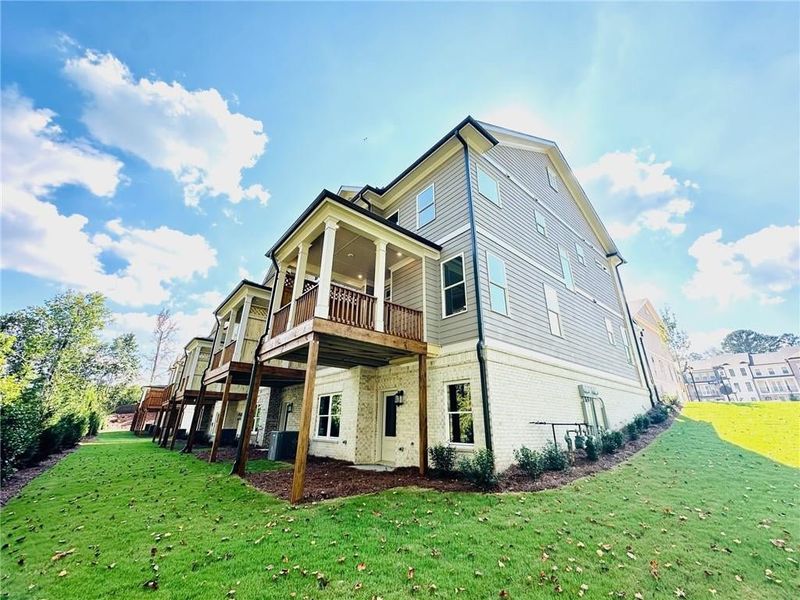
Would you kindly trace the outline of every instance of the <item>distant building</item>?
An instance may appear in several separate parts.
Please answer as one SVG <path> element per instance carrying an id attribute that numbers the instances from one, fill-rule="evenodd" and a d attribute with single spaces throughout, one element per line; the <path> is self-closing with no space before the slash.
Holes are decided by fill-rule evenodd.
<path id="1" fill-rule="evenodd" d="M 684 376 L 690 399 L 701 401 L 718 401 L 745 402 L 763 400 L 800 400 L 800 347 L 787 347 L 771 353 L 747 354 L 749 353 L 725 354 L 690 362 Z"/>
<path id="2" fill-rule="evenodd" d="M 649 376 L 661 400 L 677 399 L 682 402 L 688 398 L 679 369 L 671 352 L 665 341 L 665 327 L 657 311 L 651 301 L 647 298 L 630 301 L 629 306 L 645 356 L 643 357 Z"/>

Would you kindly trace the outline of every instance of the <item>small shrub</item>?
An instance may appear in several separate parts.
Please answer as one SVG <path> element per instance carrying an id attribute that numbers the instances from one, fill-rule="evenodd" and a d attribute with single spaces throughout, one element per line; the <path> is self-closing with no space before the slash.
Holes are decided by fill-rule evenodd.
<path id="1" fill-rule="evenodd" d="M 620 438 L 622 433 L 614 431 L 603 431 L 600 436 L 600 447 L 603 454 L 611 454 L 617 451 L 622 445 Z"/>
<path id="2" fill-rule="evenodd" d="M 650 424 L 650 420 L 648 416 L 644 414 L 640 414 L 642 415 L 638 415 L 634 418 L 634 422 L 637 428 L 640 433 L 645 431 L 649 428 Z"/>
<path id="3" fill-rule="evenodd" d="M 476 451 L 471 458 L 467 457 L 463 458 L 459 464 L 459 469 L 465 478 L 477 487 L 484 490 L 489 490 L 496 487 L 498 480 L 495 471 L 494 455 L 491 450 L 483 448 Z"/>
<path id="4" fill-rule="evenodd" d="M 89 414 L 88 421 L 88 425 L 87 436 L 96 436 L 100 430 L 101 424 L 101 417 L 97 412 L 93 411 Z"/>
<path id="5" fill-rule="evenodd" d="M 617 430 L 612 432 L 612 436 L 617 450 L 623 447 L 625 443 L 625 439 L 623 434 L 621 430 Z"/>
<path id="6" fill-rule="evenodd" d="M 523 471 L 533 479 L 538 478 L 544 470 L 542 462 L 542 458 L 539 453 L 524 446 L 519 449 L 514 451 L 515 460 L 520 469 Z"/>
<path id="7" fill-rule="evenodd" d="M 454 472 L 456 463 L 456 449 L 450 446 L 441 445 L 437 445 L 429 448 L 429 454 L 432 466 L 437 471 L 442 474 L 451 474 Z"/>
<path id="8" fill-rule="evenodd" d="M 586 437 L 580 434 L 577 434 L 574 439 L 575 449 L 577 450 L 584 449 L 585 447 Z"/>
<path id="9" fill-rule="evenodd" d="M 648 414 L 649 421 L 654 424 L 662 423 L 668 418 L 669 414 L 669 408 L 662 404 L 660 404 L 650 410 Z"/>
<path id="10" fill-rule="evenodd" d="M 587 459 L 591 461 L 597 461 L 599 457 L 596 439 L 592 436 L 588 436 L 585 441 L 585 451 Z"/>
<path id="11" fill-rule="evenodd" d="M 628 437 L 631 441 L 637 440 L 639 437 L 639 429 L 636 422 L 630 422 L 626 427 L 626 433 Z"/>
<path id="12" fill-rule="evenodd" d="M 549 442 L 543 450 L 541 456 L 543 469 L 550 471 L 561 471 L 566 469 L 569 465 L 569 458 L 568 454 L 553 442 Z"/>

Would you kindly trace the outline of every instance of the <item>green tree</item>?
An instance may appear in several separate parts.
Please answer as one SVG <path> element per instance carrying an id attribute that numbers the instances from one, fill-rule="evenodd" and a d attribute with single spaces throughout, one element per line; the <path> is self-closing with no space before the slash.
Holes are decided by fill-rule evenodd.
<path id="1" fill-rule="evenodd" d="M 675 313 L 669 306 L 665 306 L 662 310 L 660 315 L 663 325 L 661 332 L 662 339 L 669 348 L 681 371 L 684 371 L 690 358 L 689 347 L 690 349 L 690 341 L 687 332 L 679 327 Z"/>
<path id="2" fill-rule="evenodd" d="M 723 340 L 721 346 L 722 350 L 729 353 L 758 353 L 773 352 L 788 346 L 796 346 L 800 345 L 800 337 L 791 333 L 785 333 L 775 336 L 758 332 L 751 330 L 741 329 L 729 333 Z"/>

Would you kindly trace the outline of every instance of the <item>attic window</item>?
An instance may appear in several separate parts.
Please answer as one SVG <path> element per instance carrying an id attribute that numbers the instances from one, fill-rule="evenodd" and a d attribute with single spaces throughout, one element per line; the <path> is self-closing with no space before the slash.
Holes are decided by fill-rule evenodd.
<path id="1" fill-rule="evenodd" d="M 554 171 L 548 166 L 546 167 L 548 182 L 550 186 L 554 191 L 558 192 L 558 180 L 556 175 Z"/>

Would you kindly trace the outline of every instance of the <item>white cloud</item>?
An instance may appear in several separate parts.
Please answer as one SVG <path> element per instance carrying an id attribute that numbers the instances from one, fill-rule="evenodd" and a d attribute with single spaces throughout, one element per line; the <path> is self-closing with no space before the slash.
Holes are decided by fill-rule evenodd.
<path id="1" fill-rule="evenodd" d="M 625 295 L 629 301 L 640 299 L 649 299 L 657 308 L 667 300 L 667 293 L 665 289 L 658 284 L 652 281 L 641 280 L 637 278 L 625 275 L 624 279 Z"/>
<path id="2" fill-rule="evenodd" d="M 168 83 L 157 79 L 135 78 L 127 66 L 111 54 L 100 54 L 88 49 L 83 56 L 67 59 L 63 71 L 90 99 L 82 118 L 92 135 L 105 144 L 119 148 L 140 157 L 154 167 L 169 171 L 183 187 L 185 204 L 196 207 L 202 198 L 223 195 L 235 204 L 245 199 L 255 199 L 265 205 L 269 197 L 268 191 L 258 184 L 242 187 L 242 171 L 253 167 L 264 152 L 268 140 L 261 122 L 230 110 L 227 102 L 216 89 L 190 91 L 177 82 Z"/>
<path id="3" fill-rule="evenodd" d="M 84 140 L 66 140 L 61 129 L 54 121 L 55 113 L 47 109 L 35 109 L 31 100 L 20 95 L 16 88 L 2 90 L 2 179 L 4 186 L 12 186 L 21 191 L 40 196 L 61 185 L 70 184 L 82 185 L 97 196 L 112 196 L 120 181 L 121 162 L 114 157 L 100 152 Z"/>
<path id="4" fill-rule="evenodd" d="M 707 299 L 715 301 L 723 309 L 733 302 L 755 299 L 762 305 L 783 303 L 785 299 L 781 294 L 793 289 L 800 283 L 798 268 L 800 264 L 800 226 L 781 226 L 771 225 L 732 242 L 722 242 L 722 230 L 718 229 L 700 236 L 689 248 L 689 253 L 696 261 L 696 269 L 691 278 L 682 288 L 686 296 L 693 299 Z"/>
<path id="5" fill-rule="evenodd" d="M 0 268 L 14 270 L 83 290 L 100 291 L 119 304 L 134 306 L 162 302 L 169 297 L 168 285 L 176 281 L 185 281 L 197 275 L 205 276 L 210 268 L 216 264 L 216 253 L 201 235 L 190 235 L 165 227 L 150 230 L 125 227 L 120 220 L 109 221 L 103 233 L 92 235 L 86 229 L 89 219 L 81 214 L 65 215 L 60 213 L 56 205 L 41 198 L 53 189 L 66 184 L 81 185 L 96 195 L 112 196 L 119 181 L 120 163 L 114 158 L 99 152 L 86 143 L 65 140 L 59 127 L 53 123 L 54 113 L 45 109 L 35 109 L 31 101 L 11 91 L 3 94 L 2 147 L 3 166 L 2 175 L 3 200 L 1 213 Z M 109 271 L 104 268 L 104 257 L 112 257 L 123 262 L 123 267 Z"/>
<path id="6" fill-rule="evenodd" d="M 724 328 L 704 331 L 692 331 L 688 333 L 690 344 L 690 352 L 702 353 L 713 348 L 719 348 L 723 338 L 732 331 L 732 329 Z"/>
<path id="7" fill-rule="evenodd" d="M 626 152 L 612 152 L 604 154 L 595 163 L 576 170 L 577 175 L 584 185 L 591 187 L 602 199 L 601 203 L 611 215 L 608 228 L 613 238 L 622 239 L 633 237 L 644 230 L 665 232 L 674 236 L 682 234 L 687 226 L 683 220 L 693 207 L 693 202 L 685 196 L 686 190 L 697 190 L 700 186 L 687 179 L 682 183 L 668 171 L 673 167 L 671 161 L 657 162 L 654 153 L 643 159 L 637 149 Z"/>

